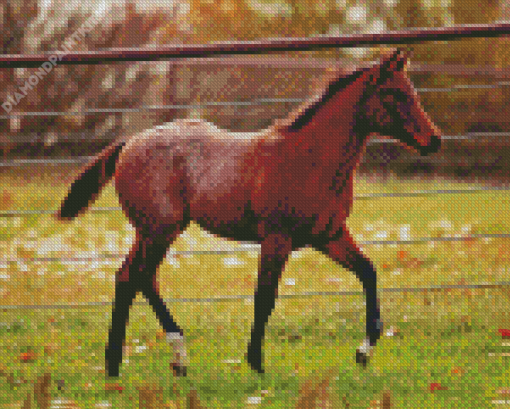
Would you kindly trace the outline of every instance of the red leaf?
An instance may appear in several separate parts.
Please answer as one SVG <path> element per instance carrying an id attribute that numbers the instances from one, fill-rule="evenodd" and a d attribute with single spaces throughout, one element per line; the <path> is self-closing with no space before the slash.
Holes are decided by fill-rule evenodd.
<path id="1" fill-rule="evenodd" d="M 125 388 L 121 386 L 117 383 L 106 383 L 105 385 L 105 389 L 108 391 L 117 391 L 121 394 L 124 389 Z"/>
<path id="2" fill-rule="evenodd" d="M 434 392 L 436 390 L 447 390 L 447 387 L 442 387 L 440 383 L 432 383 L 431 382 L 430 387 L 431 392 Z"/>
<path id="3" fill-rule="evenodd" d="M 510 337 L 510 329 L 499 329 L 498 331 L 501 333 L 502 337 L 507 338 L 505 337 Z"/>
<path id="4" fill-rule="evenodd" d="M 30 352 L 22 353 L 20 355 L 20 360 L 24 362 L 29 362 L 34 360 L 35 359 L 35 355 L 33 352 L 29 351 Z"/>

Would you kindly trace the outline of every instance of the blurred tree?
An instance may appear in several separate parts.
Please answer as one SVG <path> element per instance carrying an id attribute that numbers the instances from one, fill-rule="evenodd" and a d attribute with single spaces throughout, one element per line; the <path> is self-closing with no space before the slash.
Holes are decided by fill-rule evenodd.
<path id="1" fill-rule="evenodd" d="M 94 14 L 99 17 L 96 27 L 72 50 L 89 50 L 112 47 L 139 47 L 144 45 L 172 43 L 206 43 L 214 41 L 245 40 L 273 37 L 299 37 L 385 31 L 413 27 L 446 26 L 456 24 L 492 23 L 499 18 L 510 18 L 509 1 L 487 0 L 470 1 L 458 0 L 259 0 L 180 0 L 162 3 L 156 0 L 139 1 L 61 0 L 12 0 L 0 4 L 0 44 L 4 53 L 40 52 L 60 49 L 86 20 Z M 54 68 L 12 111 L 76 111 L 92 108 L 132 108 L 140 104 L 172 104 L 178 84 L 169 62 L 166 66 L 141 63 L 68 67 Z M 49 144 L 72 135 L 90 134 L 107 139 L 173 119 L 177 113 L 157 111 L 148 113 L 126 114 L 69 115 L 61 117 L 27 117 L 0 120 L 1 144 L 18 138 L 21 133 L 33 135 Z M 466 90 L 447 93 L 429 93 L 421 95 L 423 103 L 446 132 L 462 133 L 476 121 L 485 104 L 490 103 L 495 113 L 487 113 L 490 121 L 500 121 L 510 100 L 505 88 L 496 90 Z M 423 62 L 508 67 L 507 38 L 462 40 L 448 43 L 437 42 L 407 46 L 414 51 L 413 60 Z M 298 58 L 335 58 L 346 56 L 358 61 L 375 59 L 390 47 L 363 47 L 300 53 L 291 53 Z M 36 70 L 2 70 L 0 74 L 0 97 L 4 100 L 21 86 Z M 417 86 L 447 87 L 455 83 L 479 83 L 485 80 L 440 74 L 416 74 L 412 77 Z M 190 80 L 188 90 L 195 103 L 203 96 L 202 83 L 208 79 L 203 76 L 199 84 Z M 241 73 L 234 70 L 231 75 L 240 80 Z"/>
<path id="2" fill-rule="evenodd" d="M 64 46 L 73 51 L 93 50 L 112 47 L 137 47 L 161 42 L 161 28 L 173 34 L 173 41 L 178 43 L 180 34 L 184 37 L 187 33 L 185 25 L 175 11 L 182 2 L 176 0 L 171 8 L 152 0 L 136 3 L 129 1 L 121 2 L 110 0 L 67 0 L 40 1 L 34 0 L 12 0 L 0 5 L 0 42 L 3 53 L 10 54 L 65 50 Z M 30 79 L 34 80 L 37 69 L 2 69 L 0 76 L 0 96 L 1 104 L 16 93 L 24 96 L 13 108 L 10 114 L 29 111 L 72 112 L 90 109 L 133 108 L 143 103 L 158 105 L 173 104 L 173 93 L 165 92 L 172 81 L 172 75 L 169 71 L 170 64 L 162 71 L 154 68 L 158 63 L 134 63 L 106 65 L 56 66 L 30 89 L 20 91 Z M 111 139 L 119 135 L 150 127 L 174 118 L 176 112 L 153 111 L 143 113 L 79 115 L 22 117 L 0 120 L 1 141 L 4 155 L 18 142 L 42 142 L 49 147 L 59 140 L 74 139 Z M 83 37 L 78 31 L 87 21 L 93 25 L 92 30 Z M 158 89 L 151 86 L 156 82 L 160 83 Z"/>

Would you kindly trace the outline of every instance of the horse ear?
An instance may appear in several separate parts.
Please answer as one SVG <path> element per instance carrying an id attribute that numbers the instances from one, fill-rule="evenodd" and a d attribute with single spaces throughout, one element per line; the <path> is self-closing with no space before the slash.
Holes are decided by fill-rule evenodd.
<path id="1" fill-rule="evenodd" d="M 402 49 L 396 49 L 392 56 L 389 59 L 389 66 L 388 68 L 392 71 L 399 71 L 403 70 L 407 63 L 409 55 L 409 53 Z"/>
<path id="2" fill-rule="evenodd" d="M 377 72 L 374 71 L 370 76 L 370 81 L 374 86 L 382 74 L 385 78 L 393 72 L 397 72 L 403 70 L 403 69 L 407 63 L 407 53 L 403 50 L 397 48 L 392 52 L 383 56 L 380 64 L 376 66 L 377 68 Z"/>

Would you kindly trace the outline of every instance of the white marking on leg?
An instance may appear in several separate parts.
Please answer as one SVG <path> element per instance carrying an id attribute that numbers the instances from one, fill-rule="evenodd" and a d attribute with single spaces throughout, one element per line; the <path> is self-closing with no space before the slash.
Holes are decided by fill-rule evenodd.
<path id="1" fill-rule="evenodd" d="M 187 356 L 184 337 L 179 333 L 166 333 L 166 337 L 168 344 L 173 346 L 174 354 L 175 360 L 174 358 L 174 363 L 180 366 L 187 366 L 188 364 Z"/>
<path id="2" fill-rule="evenodd" d="M 364 339 L 364 340 L 360 347 L 358 348 L 359 352 L 360 352 L 366 355 L 369 355 L 373 348 L 370 344 L 369 338 L 368 337 Z"/>

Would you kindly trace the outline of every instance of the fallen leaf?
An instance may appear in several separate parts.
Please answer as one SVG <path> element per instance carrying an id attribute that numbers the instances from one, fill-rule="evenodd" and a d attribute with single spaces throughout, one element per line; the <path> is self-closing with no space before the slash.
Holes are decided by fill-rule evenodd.
<path id="1" fill-rule="evenodd" d="M 117 391 L 121 394 L 124 389 L 125 388 L 121 386 L 117 383 L 106 383 L 105 386 L 105 390 L 110 392 L 114 392 Z"/>
<path id="2" fill-rule="evenodd" d="M 430 385 L 430 389 L 432 393 L 436 390 L 447 390 L 447 387 L 443 387 L 440 383 L 431 383 Z"/>
<path id="3" fill-rule="evenodd" d="M 503 338 L 510 338 L 510 329 L 498 329 L 498 330 Z"/>
<path id="4" fill-rule="evenodd" d="M 397 258 L 400 260 L 402 260 L 406 258 L 407 254 L 407 252 L 405 251 L 398 251 L 397 254 Z"/>
<path id="5" fill-rule="evenodd" d="M 32 351 L 28 351 L 28 352 L 20 354 L 20 360 L 23 362 L 32 362 L 35 360 L 36 356 L 34 352 Z"/>

